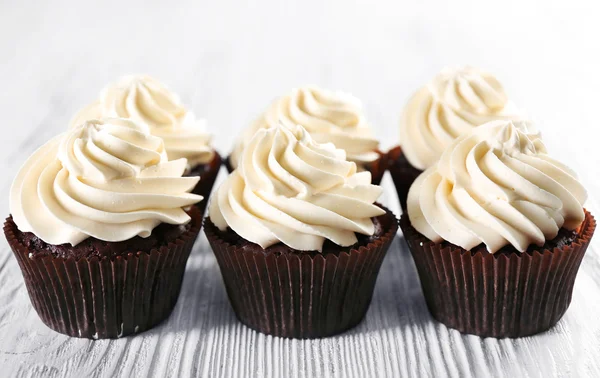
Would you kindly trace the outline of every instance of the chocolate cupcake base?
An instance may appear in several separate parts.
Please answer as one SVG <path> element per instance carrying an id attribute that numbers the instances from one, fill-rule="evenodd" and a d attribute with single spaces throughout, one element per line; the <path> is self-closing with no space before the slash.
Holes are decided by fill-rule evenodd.
<path id="1" fill-rule="evenodd" d="M 385 172 L 387 168 L 387 154 L 377 151 L 379 158 L 371 163 L 365 164 L 363 168 L 371 172 L 371 182 L 375 185 L 379 185 Z M 234 170 L 230 162 L 230 155 L 224 159 L 224 164 L 230 174 Z"/>
<path id="2" fill-rule="evenodd" d="M 190 171 L 185 173 L 185 176 L 199 176 L 200 180 L 192 191 L 192 193 L 201 195 L 205 198 L 195 205 L 200 209 L 203 215 L 207 205 L 208 200 L 222 164 L 221 156 L 215 151 L 213 159 L 208 163 L 194 166 Z"/>
<path id="3" fill-rule="evenodd" d="M 231 304 L 239 320 L 250 328 L 269 335 L 292 338 L 318 338 L 338 334 L 357 325 L 364 317 L 369 307 L 381 264 L 398 228 L 397 218 L 388 209 L 385 214 L 374 219 L 377 231 L 375 237 L 364 237 L 353 247 L 339 248 L 335 253 L 329 245 L 322 253 L 315 251 L 297 251 L 280 244 L 264 249 L 257 245 L 243 240 L 232 242 L 230 236 L 238 236 L 230 230 L 222 232 L 207 217 L 205 221 L 205 232 L 217 259 Z"/>
<path id="4" fill-rule="evenodd" d="M 561 231 L 555 240 L 548 241 L 544 247 L 532 247 L 523 253 L 507 248 L 491 255 L 482 245 L 469 252 L 448 242 L 436 244 L 417 232 L 411 225 L 407 215 L 402 216 L 400 224 L 417 268 L 427 305 L 433 317 L 444 324 L 461 332 L 486 337 L 523 337 L 546 331 L 557 323 L 567 310 L 571 301 L 575 278 L 596 226 L 594 217 L 587 210 L 584 222 L 576 232 Z"/>
<path id="5" fill-rule="evenodd" d="M 397 191 L 398 196 L 403 212 L 406 212 L 407 204 L 407 198 L 409 190 L 412 184 L 423 171 L 420 170 L 412 166 L 407 160 L 400 147 L 395 147 L 387 153 L 387 168 L 391 175 Z"/>
<path id="6" fill-rule="evenodd" d="M 202 214 L 193 206 L 189 213 L 193 220 L 184 232 L 149 250 L 134 249 L 119 251 L 117 255 L 109 256 L 88 255 L 75 257 L 57 255 L 62 249 L 48 253 L 52 249 L 38 250 L 27 235 L 19 231 L 10 217 L 4 224 L 5 236 L 20 266 L 31 302 L 42 321 L 51 329 L 69 336 L 94 339 L 117 338 L 141 332 L 151 328 L 169 316 L 178 299 L 186 263 L 202 224 Z"/>

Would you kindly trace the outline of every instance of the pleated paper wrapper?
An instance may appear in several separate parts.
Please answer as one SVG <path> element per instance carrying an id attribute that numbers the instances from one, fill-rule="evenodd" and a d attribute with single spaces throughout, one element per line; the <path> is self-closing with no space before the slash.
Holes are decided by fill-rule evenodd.
<path id="1" fill-rule="evenodd" d="M 291 338 L 320 338 L 340 333 L 357 325 L 364 317 L 369 307 L 380 267 L 398 228 L 397 218 L 388 209 L 385 214 L 379 217 L 384 227 L 382 235 L 374 241 L 349 252 L 319 254 L 296 252 L 283 254 L 273 253 L 249 242 L 242 246 L 234 246 L 224 241 L 208 217 L 205 221 L 205 233 L 217 259 L 231 304 L 239 320 L 250 328 L 269 335 Z"/>
<path id="2" fill-rule="evenodd" d="M 533 335 L 547 330 L 556 324 L 566 312 L 571 301 L 575 279 L 582 260 L 596 227 L 595 219 L 588 211 L 574 242 L 561 248 L 547 249 L 521 253 L 517 252 L 491 254 L 484 250 L 473 253 L 453 245 L 433 243 L 414 229 L 406 215 L 402 216 L 400 224 L 417 268 L 427 305 L 434 318 L 446 325 L 463 333 L 499 338 L 509 337 L 513 338 Z"/>
<path id="3" fill-rule="evenodd" d="M 387 167 L 393 180 L 403 212 L 406 212 L 406 203 L 409 190 L 412 184 L 423 171 L 420 170 L 412 166 L 405 157 L 400 147 L 395 147 L 387 153 Z"/>
<path id="4" fill-rule="evenodd" d="M 94 339 L 117 338 L 141 332 L 151 328 L 169 316 L 177 301 L 179 295 L 186 263 L 202 224 L 200 210 L 192 208 L 189 212 L 192 217 L 192 227 L 170 244 L 149 251 L 132 251 L 113 258 L 84 257 L 80 259 L 49 256 L 38 257 L 17 239 L 19 231 L 10 217 L 4 224 L 4 233 L 20 266 L 31 303 L 41 319 L 49 328 L 68 336 Z"/>
<path id="5" fill-rule="evenodd" d="M 205 198 L 194 206 L 199 208 L 202 214 L 204 214 L 212 189 L 217 177 L 220 170 L 222 164 L 222 160 L 219 154 L 215 150 L 214 157 L 208 164 L 209 166 L 207 170 L 200 175 L 200 180 L 192 191 L 192 193 L 201 195 Z"/>

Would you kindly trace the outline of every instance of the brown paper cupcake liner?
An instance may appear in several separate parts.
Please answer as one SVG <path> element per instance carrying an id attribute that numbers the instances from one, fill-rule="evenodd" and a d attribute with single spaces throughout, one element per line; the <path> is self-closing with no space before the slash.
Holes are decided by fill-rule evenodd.
<path id="1" fill-rule="evenodd" d="M 16 237 L 19 232 L 11 217 L 4 224 L 5 236 L 20 266 L 31 302 L 42 321 L 51 329 L 69 336 L 94 339 L 117 338 L 141 332 L 151 328 L 169 316 L 178 299 L 186 263 L 202 224 L 202 215 L 198 209 L 192 208 L 189 212 L 192 217 L 192 227 L 171 243 L 150 251 L 132 251 L 113 258 L 84 257 L 80 259 L 49 256 L 38 257 L 30 256 L 31 251 Z"/>
<path id="2" fill-rule="evenodd" d="M 523 337 L 546 331 L 557 323 L 567 310 L 571 301 L 575 278 L 596 226 L 595 218 L 586 210 L 586 217 L 574 241 L 560 248 L 534 250 L 522 253 L 516 252 L 490 254 L 484 248 L 471 252 L 447 243 L 435 244 L 414 229 L 406 215 L 402 216 L 400 224 L 417 268 L 427 305 L 433 317 L 444 324 L 461 332 L 486 337 Z"/>
<path id="3" fill-rule="evenodd" d="M 334 335 L 356 326 L 364 317 L 369 307 L 381 263 L 398 229 L 398 220 L 389 210 L 382 207 L 387 213 L 379 217 L 385 230 L 376 240 L 346 252 L 321 254 L 317 252 L 304 253 L 300 252 L 281 253 L 265 250 L 252 243 L 234 246 L 223 239 L 209 218 L 205 218 L 205 232 L 217 259 L 233 310 L 241 322 L 256 331 L 275 336 L 293 338 L 316 338 Z"/>
<path id="4" fill-rule="evenodd" d="M 387 153 L 387 169 L 389 170 L 396 188 L 398 196 L 403 212 L 405 212 L 408 193 L 412 184 L 423 171 L 420 170 L 412 166 L 405 157 L 400 147 L 395 147 Z"/>
<path id="5" fill-rule="evenodd" d="M 387 154 L 380 151 L 377 151 L 379 158 L 373 162 L 369 163 L 364 166 L 365 170 L 371 171 L 371 182 L 375 185 L 379 185 L 385 172 L 387 168 Z M 230 162 L 230 155 L 224 159 L 224 163 L 229 173 L 233 173 L 233 168 Z"/>
<path id="6" fill-rule="evenodd" d="M 227 169 L 228 173 L 230 174 L 232 173 L 234 169 L 232 165 L 231 164 L 230 159 L 231 155 L 230 155 L 225 158 L 223 163 Z"/>
<path id="7" fill-rule="evenodd" d="M 379 158 L 372 162 L 365 164 L 364 167 L 367 170 L 371 172 L 371 178 L 372 184 L 376 185 L 380 184 L 384 174 L 387 169 L 387 154 L 380 151 L 377 151 Z"/>
<path id="8" fill-rule="evenodd" d="M 215 151 L 214 157 L 208 164 L 207 162 L 208 167 L 200 175 L 200 180 L 191 193 L 202 195 L 204 199 L 195 205 L 201 210 L 202 214 L 204 214 L 211 192 L 219 172 L 222 164 L 222 160 L 220 155 Z M 192 170 L 192 176 L 194 173 Z"/>

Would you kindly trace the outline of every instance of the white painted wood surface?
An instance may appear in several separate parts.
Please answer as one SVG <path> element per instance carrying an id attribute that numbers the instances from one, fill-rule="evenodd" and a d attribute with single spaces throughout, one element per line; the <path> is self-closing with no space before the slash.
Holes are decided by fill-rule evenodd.
<path id="1" fill-rule="evenodd" d="M 504 82 L 511 97 L 537 120 L 552 153 L 579 171 L 591 194 L 587 207 L 599 215 L 598 91 L 600 87 L 597 2 L 529 2 L 504 0 L 489 4 L 479 1 L 366 2 L 357 4 L 346 1 L 256 2 L 219 1 L 151 2 L 144 4 L 119 3 L 94 6 L 79 1 L 32 3 L 5 0 L 0 3 L 0 181 L 0 214 L 8 215 L 8 188 L 18 168 L 35 148 L 64 129 L 75 110 L 90 101 L 104 84 L 126 73 L 147 72 L 170 84 L 195 111 L 209 120 L 218 150 L 227 155 L 234 135 L 277 95 L 306 82 L 350 91 L 362 99 L 375 130 L 386 148 L 396 144 L 398 115 L 409 94 L 444 65 L 471 64 L 493 70 Z M 4 240 L 0 240 L 0 377 L 131 377 L 157 376 L 382 377 L 386 376 L 477 377 L 495 376 L 562 377 L 600 377 L 600 235 L 596 237 L 583 262 L 569 311 L 554 329 L 542 335 L 520 339 L 495 340 L 462 335 L 435 322 L 427 312 L 413 263 L 400 234 L 385 259 L 370 310 L 363 324 L 341 336 L 311 341 L 271 338 L 249 330 L 236 321 L 226 297 L 216 262 L 203 235 L 190 258 L 179 303 L 168 321 L 145 334 L 116 341 L 91 341 L 65 337 L 46 328 L 31 308 L 19 269 Z M 391 181 L 386 176 L 384 204 L 399 209 Z"/>

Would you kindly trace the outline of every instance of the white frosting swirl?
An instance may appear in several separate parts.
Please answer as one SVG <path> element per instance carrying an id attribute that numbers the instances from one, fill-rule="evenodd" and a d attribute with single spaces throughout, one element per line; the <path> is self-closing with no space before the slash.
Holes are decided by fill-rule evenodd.
<path id="1" fill-rule="evenodd" d="M 182 105 L 177 95 L 170 91 L 162 83 L 151 77 L 143 75 L 126 76 L 105 88 L 100 95 L 100 99 L 84 108 L 77 113 L 71 122 L 71 127 L 77 127 L 87 120 L 105 117 L 116 117 L 133 119 L 134 121 L 148 125 L 152 134 L 163 138 L 169 159 L 186 158 L 190 166 L 209 163 L 214 158 L 214 151 L 210 144 L 212 137 L 206 130 L 205 121 L 196 117 Z"/>
<path id="2" fill-rule="evenodd" d="M 305 88 L 295 89 L 289 94 L 275 100 L 267 110 L 238 137 L 231 155 L 230 163 L 236 168 L 243 150 L 256 131 L 262 128 L 272 128 L 277 126 L 280 122 L 290 127 L 300 124 L 305 127 L 315 141 L 319 143 L 333 143 L 338 148 L 344 149 L 349 160 L 353 161 L 360 165 L 374 161 L 380 156 L 376 152 L 379 143 L 372 135 L 370 127 L 365 119 L 360 101 L 347 93 L 330 91 L 311 86 Z"/>
<path id="3" fill-rule="evenodd" d="M 427 85 L 417 91 L 409 100 L 403 111 L 400 123 L 400 144 L 407 159 L 414 167 L 423 170 L 434 164 L 448 145 L 457 137 L 464 133 L 469 132 L 472 128 L 493 120 L 518 120 L 523 118 L 508 99 L 501 84 L 493 75 L 471 67 L 465 67 L 461 69 L 444 69 Z"/>
<path id="4" fill-rule="evenodd" d="M 172 224 L 185 224 L 191 219 L 182 208 L 200 201 L 203 197 L 189 193 L 198 181 L 199 177 L 181 177 L 187 164 L 185 159 L 168 161 L 161 138 L 150 135 L 146 126 L 129 120 L 114 118 L 107 118 L 102 120 L 93 120 L 54 138 L 39 149 L 26 161 L 12 184 L 10 198 L 10 209 L 15 223 L 21 232 L 31 232 L 47 243 L 56 245 L 66 243 L 75 245 L 91 236 L 101 240 L 112 242 L 127 240 L 135 236 L 148 237 L 154 228 L 162 222 Z"/>
<path id="5" fill-rule="evenodd" d="M 274 128 L 259 130 L 245 148 L 238 167 L 219 188 L 210 205 L 210 219 L 220 230 L 225 230 L 228 226 L 240 236 L 265 248 L 280 242 L 297 250 L 321 250 L 326 238 L 341 246 L 349 246 L 358 242 L 355 233 L 371 235 L 375 232 L 372 218 L 385 213 L 381 208 L 373 204 L 383 191 L 379 186 L 371 185 L 371 174 L 366 171 L 357 173 L 356 163 L 346 161 L 346 153 L 332 144 L 317 144 L 302 126 L 289 127 L 280 125 Z"/>
<path id="6" fill-rule="evenodd" d="M 547 155 L 546 150 L 538 135 L 528 134 L 522 122 L 492 121 L 455 140 L 445 151 L 437 164 L 431 167 L 418 177 L 411 187 L 408 196 L 408 215 L 414 228 L 434 242 L 448 241 L 468 250 L 484 242 L 491 254 L 509 244 L 522 253 L 532 244 L 540 246 L 555 237 L 561 227 L 571 230 L 576 229 L 584 220 L 583 204 L 588 195 L 573 171 Z"/>

